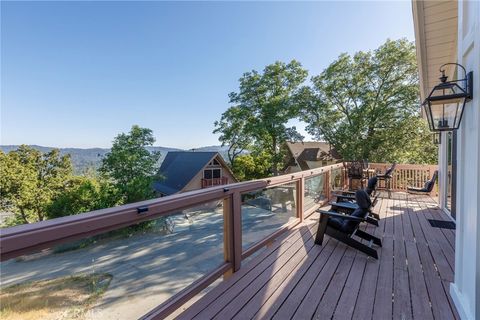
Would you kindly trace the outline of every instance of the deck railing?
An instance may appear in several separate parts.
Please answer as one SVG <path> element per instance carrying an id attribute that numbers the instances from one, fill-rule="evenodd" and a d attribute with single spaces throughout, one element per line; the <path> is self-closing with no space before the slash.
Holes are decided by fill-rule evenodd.
<path id="1" fill-rule="evenodd" d="M 430 179 L 433 175 L 434 171 L 438 170 L 438 165 L 427 165 L 405 164 L 397 164 L 392 177 L 391 183 L 391 187 L 392 191 L 406 191 L 408 186 L 416 187 L 420 188 L 424 187 L 425 182 Z M 370 163 L 369 168 L 373 169 L 378 173 L 384 173 L 389 166 L 390 168 L 390 164 L 380 163 Z M 431 194 L 437 192 L 438 188 L 438 183 L 436 183 L 436 188 L 434 188 Z"/>
<path id="2" fill-rule="evenodd" d="M 193 233 L 190 227 L 186 227 L 178 241 L 184 241 L 182 249 L 196 241 L 202 243 L 218 235 L 223 236 L 223 243 L 212 243 L 205 252 L 218 257 L 223 247 L 223 260 L 181 290 L 143 316 L 144 319 L 157 319 L 164 318 L 223 275 L 227 277 L 241 268 L 242 260 L 269 244 L 282 233 L 292 228 L 320 207 L 327 203 L 333 190 L 346 187 L 345 171 L 342 164 L 335 164 L 326 167 L 258 180 L 213 187 L 146 201 L 30 224 L 3 229 L 0 236 L 0 257 L 3 261 L 81 239 L 103 234 L 147 221 L 183 216 L 189 218 L 195 212 L 209 212 L 213 220 L 221 222 L 214 227 L 204 228 L 202 233 Z M 404 180 L 409 178 L 417 184 L 435 167 L 430 166 L 422 168 L 418 166 L 398 165 L 393 186 L 397 191 L 405 187 Z M 389 165 L 372 163 L 372 167 L 381 170 Z M 201 240 L 194 238 L 205 234 L 206 229 L 210 233 Z M 173 236 L 169 241 L 177 241 Z M 156 243 L 164 239 L 159 237 Z"/>
<path id="3" fill-rule="evenodd" d="M 206 188 L 208 187 L 220 185 L 224 185 L 228 184 L 228 177 L 219 177 L 221 178 L 201 179 L 201 182 L 202 188 Z"/>

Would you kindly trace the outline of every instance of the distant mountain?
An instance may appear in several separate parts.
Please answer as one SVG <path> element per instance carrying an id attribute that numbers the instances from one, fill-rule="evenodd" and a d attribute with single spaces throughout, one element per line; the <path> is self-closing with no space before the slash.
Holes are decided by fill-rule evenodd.
<path id="1" fill-rule="evenodd" d="M 85 149 L 79 148 L 56 148 L 60 150 L 60 154 L 63 155 L 70 154 L 74 168 L 75 173 L 79 174 L 85 171 L 87 168 L 92 167 L 96 169 L 99 168 L 102 158 L 111 150 L 106 148 L 89 148 Z M 228 147 L 216 146 L 206 146 L 193 149 L 194 151 L 201 152 L 218 152 L 228 161 L 227 153 Z M 152 147 L 148 147 L 148 150 L 153 151 L 160 151 L 161 155 L 160 163 L 162 162 L 168 152 L 173 151 L 192 151 L 192 149 L 188 150 L 184 150 L 176 148 L 157 146 Z M 0 149 L 5 153 L 15 150 L 20 146 L 16 145 L 0 145 Z M 52 147 L 47 147 L 35 145 L 29 145 L 32 147 L 42 152 L 48 152 L 55 148 Z"/>
<path id="2" fill-rule="evenodd" d="M 206 152 L 218 152 L 224 159 L 224 160 L 228 161 L 228 146 L 204 146 L 206 147 L 201 147 L 187 150 L 187 151 Z"/>

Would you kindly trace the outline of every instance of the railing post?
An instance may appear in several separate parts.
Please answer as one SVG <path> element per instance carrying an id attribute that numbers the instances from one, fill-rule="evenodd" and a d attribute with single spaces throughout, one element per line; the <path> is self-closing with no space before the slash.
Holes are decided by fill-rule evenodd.
<path id="1" fill-rule="evenodd" d="M 242 221 L 241 192 L 235 192 L 232 196 L 232 207 L 233 235 L 232 240 L 233 238 L 233 256 L 232 254 L 233 271 L 235 272 L 239 270 L 241 266 L 242 252 Z"/>
<path id="2" fill-rule="evenodd" d="M 305 185 L 305 178 L 303 177 L 296 182 L 296 190 L 297 194 L 296 195 L 297 201 L 296 206 L 297 216 L 300 220 L 302 223 L 304 216 L 303 218 L 304 210 L 304 205 Z"/>
<path id="3" fill-rule="evenodd" d="M 233 272 L 233 223 L 232 196 L 223 200 L 223 235 L 224 243 L 223 241 L 224 255 L 224 261 L 232 263 L 232 268 L 224 274 L 224 278 L 228 278 Z"/>
<path id="4" fill-rule="evenodd" d="M 324 174 L 325 187 L 324 188 L 326 197 L 329 202 L 331 196 L 330 183 L 330 171 L 326 171 Z"/>
<path id="5" fill-rule="evenodd" d="M 241 264 L 242 244 L 241 243 L 242 239 L 241 230 L 241 196 L 239 192 L 235 192 L 228 198 L 224 199 L 223 203 L 224 219 L 224 257 L 225 261 L 230 262 L 232 267 L 229 271 L 224 274 L 225 278 L 230 276 L 234 272 L 239 271 Z"/>

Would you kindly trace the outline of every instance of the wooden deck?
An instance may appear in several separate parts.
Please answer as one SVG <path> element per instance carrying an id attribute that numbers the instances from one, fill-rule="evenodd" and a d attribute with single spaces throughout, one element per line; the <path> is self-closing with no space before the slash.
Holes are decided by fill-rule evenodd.
<path id="1" fill-rule="evenodd" d="M 181 314 L 179 319 L 375 319 L 460 319 L 449 296 L 449 283 L 453 281 L 454 259 L 454 230 L 432 228 L 427 219 L 450 220 L 447 216 L 437 208 L 432 198 L 395 193 L 391 199 L 381 199 L 374 210 L 382 216 L 379 227 L 368 225 L 363 226 L 366 231 L 382 238 L 383 247 L 379 249 L 379 260 L 373 259 L 326 236 L 323 246 L 313 245 L 318 218 L 315 214 L 277 240 L 271 245 L 242 266 L 238 272 L 219 284 Z"/>

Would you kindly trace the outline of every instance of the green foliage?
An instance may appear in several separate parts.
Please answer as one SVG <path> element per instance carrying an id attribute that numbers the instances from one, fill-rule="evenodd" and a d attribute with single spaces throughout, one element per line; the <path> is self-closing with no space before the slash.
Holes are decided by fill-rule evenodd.
<path id="1" fill-rule="evenodd" d="M 155 141 L 152 130 L 134 125 L 128 134 L 123 133 L 118 135 L 114 140 L 111 150 L 103 159 L 100 171 L 106 177 L 112 180 L 115 187 L 123 204 L 144 200 L 154 197 L 154 193 L 152 184 L 158 172 L 159 166 L 160 153 L 147 150 L 146 146 L 152 146 Z"/>
<path id="2" fill-rule="evenodd" d="M 243 154 L 238 156 L 233 163 L 232 170 L 236 177 L 241 181 L 245 181 L 249 180 L 262 178 L 266 177 L 270 175 L 271 163 L 272 163 L 270 154 L 266 152 L 257 153 Z"/>
<path id="3" fill-rule="evenodd" d="M 54 218 L 76 214 L 114 206 L 120 203 L 120 200 L 115 189 L 111 183 L 99 177 L 91 176 L 76 176 L 71 178 L 65 191 L 57 196 L 48 207 L 47 212 L 48 218 Z"/>
<path id="4" fill-rule="evenodd" d="M 47 209 L 54 199 L 68 188 L 68 184 L 73 172 L 71 161 L 69 156 L 60 156 L 59 151 L 55 149 L 47 153 L 42 153 L 28 146 L 22 145 L 18 149 L 7 154 L 0 152 L 0 209 L 6 211 L 14 213 L 14 219 L 9 224 L 31 223 L 47 219 Z"/>
<path id="5" fill-rule="evenodd" d="M 427 133 L 424 122 L 418 115 L 419 95 L 418 77 L 414 44 L 403 39 L 396 41 L 389 40 L 373 52 L 359 52 L 352 56 L 342 54 L 319 75 L 312 78 L 312 87 L 303 87 L 296 98 L 301 107 L 301 119 L 307 122 L 309 133 L 330 143 L 346 159 L 368 159 L 373 162 L 404 162 L 429 163 L 435 161 L 436 153 L 430 138 L 426 139 Z"/>
<path id="6" fill-rule="evenodd" d="M 248 115 L 248 110 L 245 109 L 238 106 L 233 106 L 223 113 L 220 120 L 214 123 L 215 127 L 214 134 L 220 133 L 219 141 L 222 143 L 222 146 L 229 145 L 227 153 L 230 164 L 234 163 L 237 157 L 249 148 L 251 144 L 250 138 L 246 131 Z"/>
<path id="7" fill-rule="evenodd" d="M 298 89 L 307 77 L 307 72 L 298 61 L 293 60 L 287 64 L 279 62 L 266 66 L 262 74 L 254 70 L 246 73 L 239 79 L 240 84 L 239 91 L 230 93 L 230 101 L 233 105 L 223 114 L 220 121 L 215 122 L 215 133 L 221 133 L 220 141 L 231 146 L 231 162 L 235 162 L 235 157 L 239 156 L 243 150 L 247 149 L 254 152 L 259 149 L 269 155 L 269 173 L 276 175 L 282 165 L 283 157 L 280 146 L 287 140 L 297 141 L 302 138 L 295 127 L 287 127 L 288 121 L 296 117 L 298 113 L 298 106 L 293 99 Z M 254 157 L 261 156 L 258 152 Z M 252 150 L 253 144 L 256 150 Z"/>

